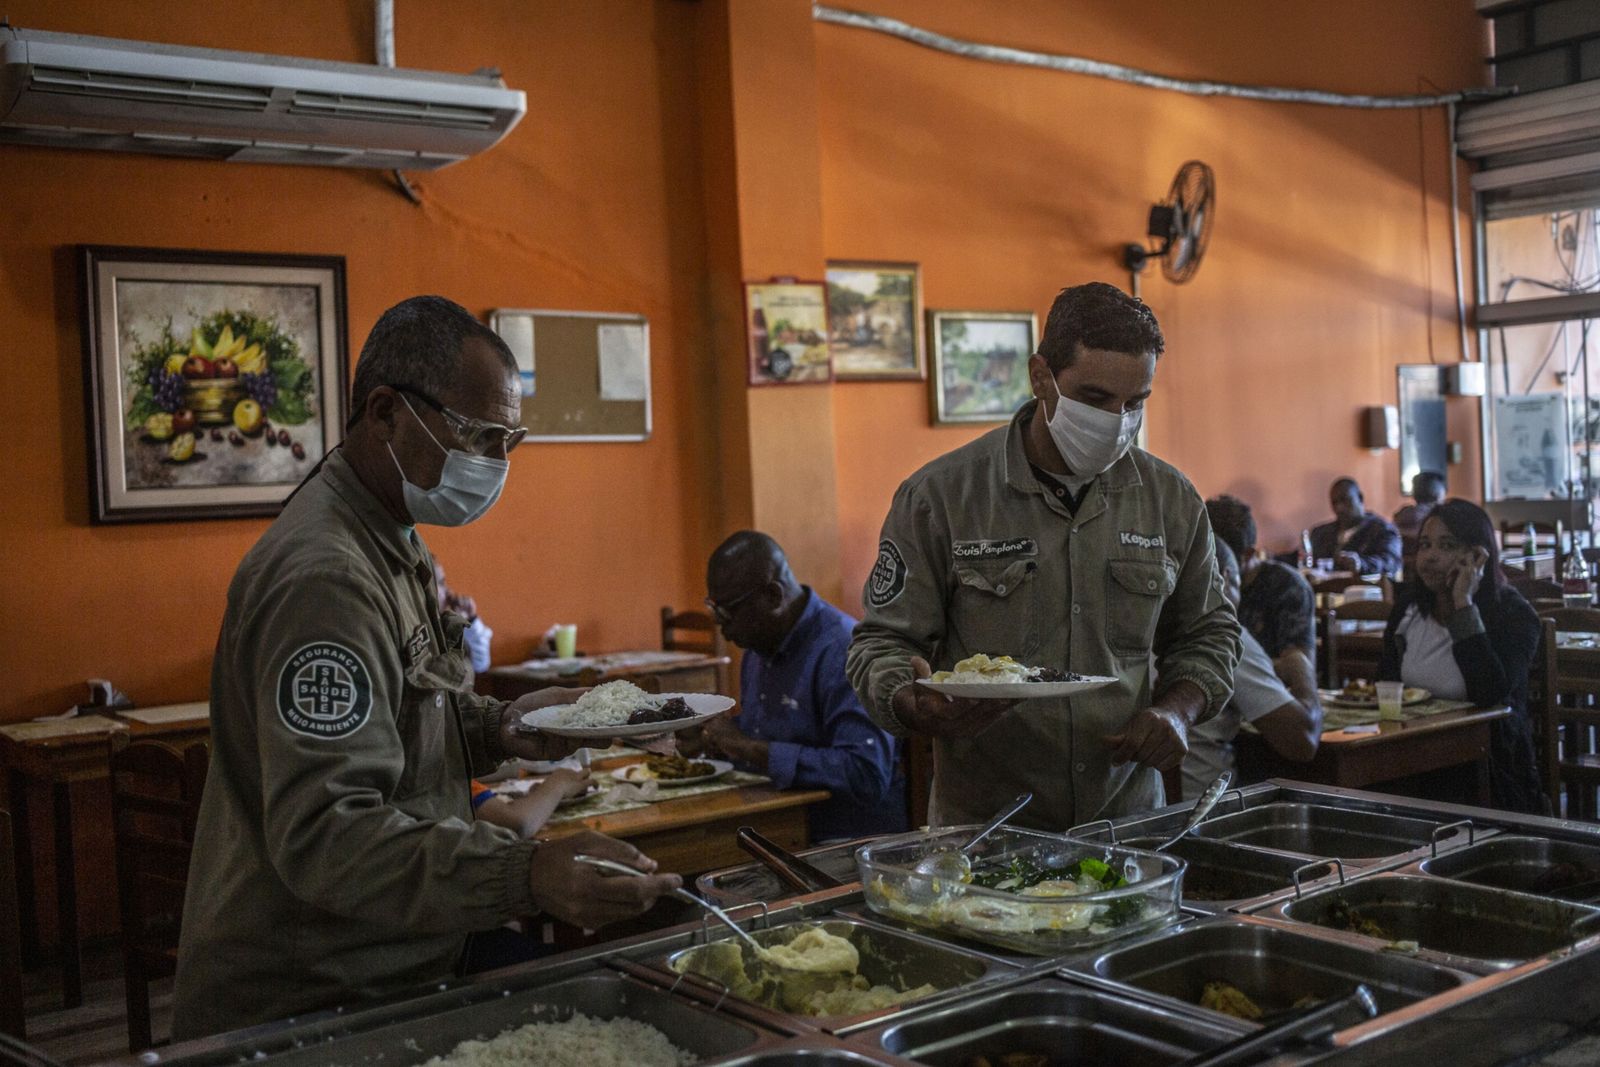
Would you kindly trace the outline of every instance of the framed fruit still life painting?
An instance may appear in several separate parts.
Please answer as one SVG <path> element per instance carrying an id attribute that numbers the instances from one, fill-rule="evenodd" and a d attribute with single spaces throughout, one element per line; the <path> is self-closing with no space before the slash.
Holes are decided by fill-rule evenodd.
<path id="1" fill-rule="evenodd" d="M 101 523 L 275 515 L 299 483 L 343 437 L 347 369 L 344 259 L 340 257 L 234 253 L 82 245 L 83 320 L 92 520 Z"/>

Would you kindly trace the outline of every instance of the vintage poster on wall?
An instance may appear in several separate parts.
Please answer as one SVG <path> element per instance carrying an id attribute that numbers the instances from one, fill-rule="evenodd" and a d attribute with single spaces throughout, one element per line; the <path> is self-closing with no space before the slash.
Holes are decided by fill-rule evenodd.
<path id="1" fill-rule="evenodd" d="M 93 520 L 111 522 L 272 515 L 321 458 L 343 438 L 346 374 L 344 261 L 339 257 L 267 255 L 88 246 L 81 249 Z"/>
<path id="2" fill-rule="evenodd" d="M 827 340 L 828 327 L 824 285 L 819 282 L 779 281 L 746 284 L 746 319 L 749 361 L 749 381 L 751 385 L 824 383 L 832 380 L 832 367 Z"/>
<path id="3" fill-rule="evenodd" d="M 1499 493 L 1501 497 L 1547 498 L 1566 495 L 1569 450 L 1566 397 L 1558 392 L 1496 397 L 1494 408 L 1495 435 Z"/>

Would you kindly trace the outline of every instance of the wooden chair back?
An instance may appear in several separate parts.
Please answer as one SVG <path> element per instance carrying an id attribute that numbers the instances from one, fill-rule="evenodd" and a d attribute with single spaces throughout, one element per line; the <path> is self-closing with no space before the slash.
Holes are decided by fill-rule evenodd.
<path id="1" fill-rule="evenodd" d="M 1347 634 L 1341 632 L 1343 622 L 1368 622 L 1387 621 L 1393 609 L 1392 602 L 1367 600 L 1348 602 L 1326 610 L 1323 616 L 1323 631 L 1326 666 L 1326 682 L 1329 687 L 1337 688 L 1354 679 L 1375 680 L 1381 652 L 1381 631 L 1377 630 Z"/>
<path id="2" fill-rule="evenodd" d="M 1556 607 L 1561 606 L 1563 593 L 1560 583 L 1551 579 L 1528 576 L 1521 569 L 1505 568 L 1507 583 L 1537 608 L 1552 601 Z"/>
<path id="3" fill-rule="evenodd" d="M 1541 620 L 1541 641 L 1529 678 L 1529 712 L 1532 725 L 1540 779 L 1553 813 L 1559 815 L 1561 806 L 1560 739 L 1560 675 L 1557 657 L 1556 626 L 1553 620 L 1545 618 Z"/>
<path id="4" fill-rule="evenodd" d="M 1559 578 L 1564 568 L 1566 553 L 1567 530 L 1564 523 L 1557 520 L 1550 522 L 1533 522 L 1533 542 L 1531 550 L 1527 546 L 1527 528 L 1530 524 L 1504 520 L 1500 525 L 1500 536 L 1502 552 L 1502 562 L 1509 568 L 1521 568 L 1520 557 L 1527 552 L 1539 553 L 1551 552 L 1553 556 L 1552 577 Z"/>
<path id="5" fill-rule="evenodd" d="M 109 760 L 118 891 L 127 991 L 130 1051 L 137 1052 L 152 1045 L 148 982 L 174 973 L 187 877 L 209 758 L 209 743 L 200 740 L 181 748 L 156 740 L 131 741 L 124 732 L 113 735 Z"/>
<path id="6" fill-rule="evenodd" d="M 21 1040 L 26 1038 L 23 979 L 22 974 L 22 939 L 18 913 L 18 889 L 16 875 L 12 820 L 9 812 L 0 811 L 0 1031 Z"/>
<path id="7" fill-rule="evenodd" d="M 1539 611 L 1540 617 L 1554 622 L 1556 631 L 1572 633 L 1593 633 L 1600 634 L 1600 610 L 1595 609 L 1558 607 Z"/>
<path id="8" fill-rule="evenodd" d="M 1600 612 L 1587 609 L 1562 609 L 1546 612 L 1542 619 L 1544 648 L 1541 652 L 1546 674 L 1553 679 L 1546 713 L 1547 735 L 1541 738 L 1541 751 L 1556 769 L 1556 781 L 1549 785 L 1554 813 L 1562 814 L 1560 800 L 1565 799 L 1566 817 L 1585 819 L 1600 818 L 1600 670 L 1593 649 L 1562 650 L 1556 642 L 1560 632 L 1600 633 Z"/>
<path id="9" fill-rule="evenodd" d="M 727 643 L 715 621 L 709 613 L 696 610 L 676 612 L 669 606 L 663 606 L 660 610 L 662 636 L 660 645 L 664 651 L 693 651 L 719 657 L 728 656 Z M 731 673 L 727 665 L 717 667 L 717 692 L 731 695 Z"/>

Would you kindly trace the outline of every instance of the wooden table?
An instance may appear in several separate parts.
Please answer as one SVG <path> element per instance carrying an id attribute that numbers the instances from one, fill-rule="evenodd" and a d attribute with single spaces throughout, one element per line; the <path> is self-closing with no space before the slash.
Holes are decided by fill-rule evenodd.
<path id="1" fill-rule="evenodd" d="M 1241 764 L 1251 766 L 1253 778 L 1259 770 L 1262 777 L 1282 777 L 1357 789 L 1417 774 L 1471 763 L 1476 765 L 1476 786 L 1480 805 L 1490 804 L 1488 762 L 1491 723 L 1510 714 L 1508 706 L 1450 711 L 1402 723 L 1381 722 L 1377 733 L 1350 734 L 1340 730 L 1323 732 L 1316 757 L 1309 763 L 1293 763 L 1276 756 L 1258 734 L 1240 732 L 1235 742 Z"/>
<path id="2" fill-rule="evenodd" d="M 643 650 L 634 652 L 621 652 L 586 658 L 597 662 L 594 667 L 569 674 L 561 674 L 549 668 L 541 668 L 537 661 L 515 666 L 492 667 L 477 677 L 477 692 L 504 700 L 513 700 L 527 693 L 554 686 L 589 686 L 615 680 L 643 681 L 653 679 L 663 692 L 698 692 L 713 693 L 718 691 L 718 669 L 729 665 L 730 657 L 696 653 L 663 653 L 659 650 Z M 629 657 L 658 657 L 671 654 L 672 659 L 633 663 L 626 662 Z"/>
<path id="3" fill-rule="evenodd" d="M 51 789 L 55 856 L 55 883 L 64 1004 L 68 1009 L 82 1005 L 82 990 L 71 791 L 73 783 L 109 778 L 109 731 L 99 733 L 17 739 L 0 732 L 0 763 L 5 767 L 13 827 L 14 859 L 17 887 L 17 920 L 21 928 L 22 966 L 30 968 L 40 964 L 35 875 L 28 809 L 28 789 L 31 782 L 46 785 Z M 116 719 L 117 728 L 128 731 L 134 740 L 159 739 L 179 746 L 209 736 L 209 719 L 193 719 L 156 725 Z"/>
<path id="4" fill-rule="evenodd" d="M 807 817 L 809 806 L 829 799 L 832 794 L 823 790 L 778 791 L 768 786 L 746 786 L 720 792 L 655 803 L 648 807 L 598 815 L 550 826 L 539 836 L 555 839 L 589 828 L 627 841 L 659 862 L 661 870 L 684 874 L 686 881 L 703 872 L 750 861 L 750 856 L 738 848 L 734 835 L 740 826 L 750 826 L 791 852 L 809 845 Z"/>

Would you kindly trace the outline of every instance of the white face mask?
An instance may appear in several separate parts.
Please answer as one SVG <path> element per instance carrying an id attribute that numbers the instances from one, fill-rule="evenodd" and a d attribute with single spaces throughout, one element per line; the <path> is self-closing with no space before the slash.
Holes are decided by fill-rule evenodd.
<path id="1" fill-rule="evenodd" d="M 461 526 L 476 520 L 489 510 L 500 496 L 509 472 L 509 460 L 477 455 L 458 449 L 444 449 L 411 407 L 409 401 L 402 395 L 403 402 L 430 438 L 446 455 L 438 484 L 434 488 L 425 490 L 410 482 L 389 445 L 390 454 L 401 474 L 404 502 L 414 522 L 442 526 Z"/>
<path id="2" fill-rule="evenodd" d="M 1094 477 L 1106 471 L 1127 453 L 1142 424 L 1143 407 L 1124 411 L 1119 415 L 1064 397 L 1057 386 L 1057 398 L 1054 412 L 1048 423 L 1050 435 L 1072 474 L 1078 477 Z"/>

